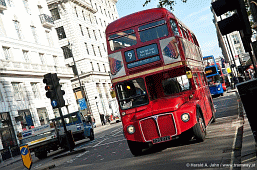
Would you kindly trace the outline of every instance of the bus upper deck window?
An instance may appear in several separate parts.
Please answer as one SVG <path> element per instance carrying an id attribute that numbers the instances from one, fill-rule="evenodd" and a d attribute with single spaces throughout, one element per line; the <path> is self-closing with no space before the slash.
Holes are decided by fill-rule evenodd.
<path id="1" fill-rule="evenodd" d="M 175 36 L 179 36 L 180 35 L 178 29 L 178 27 L 175 21 L 174 20 L 170 20 L 171 27 L 173 32 Z"/>
<path id="2" fill-rule="evenodd" d="M 109 41 L 110 47 L 112 51 L 118 50 L 124 48 L 129 47 L 136 44 L 137 42 L 136 36 L 134 30 L 130 29 L 131 30 L 127 30 L 122 32 L 116 33 L 108 37 Z"/>
<path id="3" fill-rule="evenodd" d="M 168 35 L 168 31 L 167 26 L 165 20 L 160 20 L 162 21 L 159 21 L 144 25 L 140 27 L 139 26 L 139 31 L 141 42 L 145 42 L 149 41 L 163 37 L 167 36 Z"/>

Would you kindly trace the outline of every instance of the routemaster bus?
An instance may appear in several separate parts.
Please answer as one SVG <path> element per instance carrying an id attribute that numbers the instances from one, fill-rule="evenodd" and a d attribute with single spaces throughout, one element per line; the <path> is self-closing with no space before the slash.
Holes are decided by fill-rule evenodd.
<path id="1" fill-rule="evenodd" d="M 131 152 L 135 156 L 142 154 L 142 151 L 158 143 L 169 141 L 179 138 L 186 140 L 197 139 L 195 140 L 204 141 L 206 134 L 206 128 L 214 118 L 215 111 L 211 95 L 208 88 L 206 78 L 204 74 L 204 68 L 200 48 L 194 33 L 190 30 L 170 12 L 163 8 L 156 8 L 138 12 L 119 19 L 109 24 L 106 29 L 106 36 L 111 76 L 113 85 L 119 105 L 124 134 Z"/>
<path id="2" fill-rule="evenodd" d="M 223 95 L 223 93 L 224 93 L 222 84 L 224 80 L 221 76 L 218 67 L 219 69 L 219 65 L 215 62 L 215 60 L 214 56 L 210 55 L 212 56 L 207 56 L 203 57 L 205 68 L 205 72 L 207 79 L 210 91 L 212 96 L 217 95 Z M 225 86 L 225 81 L 224 84 Z"/>

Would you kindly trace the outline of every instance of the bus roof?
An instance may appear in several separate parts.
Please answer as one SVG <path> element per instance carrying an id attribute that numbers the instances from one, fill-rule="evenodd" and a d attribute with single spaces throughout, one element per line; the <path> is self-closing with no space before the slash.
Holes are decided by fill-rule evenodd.
<path id="1" fill-rule="evenodd" d="M 119 28 L 126 29 L 127 29 L 134 26 L 151 21 L 161 18 L 165 17 L 165 16 L 169 15 L 173 18 L 177 20 L 177 22 L 192 33 L 194 33 L 182 22 L 172 13 L 168 10 L 164 8 L 153 8 L 151 9 L 145 10 L 134 13 L 131 14 L 118 19 L 109 24 L 106 29 L 106 32 L 110 33 L 112 32 L 116 32 L 122 30 Z M 141 21 L 140 19 L 141 17 Z M 142 20 L 143 19 L 145 20 Z"/>
<path id="2" fill-rule="evenodd" d="M 121 27 L 124 29 L 126 29 L 139 24 L 155 20 L 163 17 L 168 15 L 169 14 L 173 16 L 175 19 L 175 16 L 165 8 L 152 8 L 154 9 L 150 9 L 137 12 L 123 17 L 109 24 L 106 29 L 106 32 L 114 32 L 119 31 Z"/>

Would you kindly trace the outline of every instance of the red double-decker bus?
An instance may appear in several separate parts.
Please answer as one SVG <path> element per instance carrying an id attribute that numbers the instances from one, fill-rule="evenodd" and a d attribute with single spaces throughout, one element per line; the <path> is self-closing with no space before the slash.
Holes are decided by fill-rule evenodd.
<path id="1" fill-rule="evenodd" d="M 214 117 L 215 112 L 211 95 L 209 91 L 204 71 L 201 52 L 195 35 L 169 11 L 163 8 L 156 8 L 135 13 L 119 19 L 109 24 L 106 29 L 106 35 L 112 81 L 116 94 L 120 110 L 124 133 L 131 151 L 135 155 L 140 155 L 144 149 L 155 144 L 167 141 L 181 137 L 186 140 L 194 138 L 200 141 L 204 141 L 206 134 L 206 128 Z"/>

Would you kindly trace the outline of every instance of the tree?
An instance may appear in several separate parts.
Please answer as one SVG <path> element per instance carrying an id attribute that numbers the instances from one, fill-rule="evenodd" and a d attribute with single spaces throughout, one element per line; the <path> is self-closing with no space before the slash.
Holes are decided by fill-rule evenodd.
<path id="1" fill-rule="evenodd" d="M 157 7 L 160 8 L 167 6 L 170 7 L 171 10 L 173 10 L 173 6 L 176 4 L 176 0 L 159 0 L 159 3 Z M 150 4 L 151 0 L 145 0 L 145 2 L 143 5 L 144 8 L 149 2 Z M 188 1 L 186 0 L 180 0 L 185 3 Z"/>

